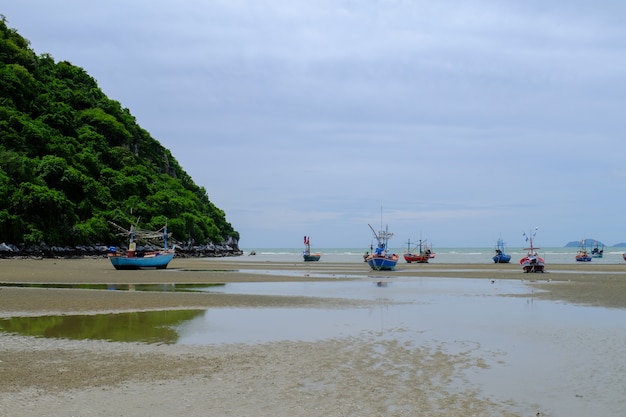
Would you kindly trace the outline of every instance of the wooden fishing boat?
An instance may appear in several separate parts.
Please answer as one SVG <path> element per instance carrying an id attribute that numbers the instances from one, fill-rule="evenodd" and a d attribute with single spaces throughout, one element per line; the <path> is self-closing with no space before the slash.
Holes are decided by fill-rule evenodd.
<path id="1" fill-rule="evenodd" d="M 493 259 L 494 263 L 509 263 L 511 258 L 510 254 L 505 253 L 504 248 L 505 244 L 501 237 L 499 238 L 496 243 L 495 255 L 494 255 L 492 259 Z"/>
<path id="2" fill-rule="evenodd" d="M 580 243 L 580 246 L 575 256 L 575 260 L 578 262 L 590 262 L 592 261 L 592 257 L 588 252 L 586 248 L 586 245 L 587 239 L 582 239 Z"/>
<path id="3" fill-rule="evenodd" d="M 310 246 L 310 237 L 306 236 L 304 236 L 304 240 L 305 250 L 303 251 L 303 255 L 304 261 L 319 261 L 321 254 L 319 253 L 311 253 Z"/>
<path id="4" fill-rule="evenodd" d="M 365 260 L 373 270 L 394 270 L 400 257 L 396 254 L 388 252 L 388 240 L 394 235 L 388 231 L 388 227 L 376 233 L 372 227 L 368 224 L 373 233 L 375 238 L 378 242 L 374 252 L 366 257 Z"/>
<path id="5" fill-rule="evenodd" d="M 411 248 L 410 238 L 407 243 L 407 252 L 402 255 L 407 263 L 417 262 L 415 263 L 428 263 L 429 259 L 434 257 L 431 250 L 425 245 L 426 240 L 421 240 L 420 238 L 418 245 L 412 249 Z M 418 252 L 414 251 L 419 248 Z"/>
<path id="6" fill-rule="evenodd" d="M 604 244 L 599 243 L 598 241 L 594 241 L 594 244 L 591 251 L 591 256 L 594 258 L 602 258 L 603 256 L 604 248 Z"/>
<path id="7" fill-rule="evenodd" d="M 159 269 L 165 269 L 168 265 L 175 255 L 175 249 L 167 247 L 167 237 L 168 239 L 167 225 L 157 231 L 148 231 L 139 229 L 133 224 L 129 231 L 113 223 L 112 224 L 121 231 L 121 234 L 128 235 L 129 239 L 129 245 L 126 251 L 121 250 L 116 247 L 109 247 L 108 257 L 115 270 Z M 141 241 L 151 242 L 159 239 L 163 239 L 162 248 L 157 250 L 147 249 L 138 250 L 136 242 Z"/>
<path id="8" fill-rule="evenodd" d="M 539 257 L 536 250 L 541 248 L 533 247 L 533 239 L 536 233 L 537 228 L 535 228 L 535 232 L 528 236 L 524 233 L 523 235 L 528 243 L 529 241 L 529 247 L 523 249 L 527 250 L 527 255 L 518 261 L 522 267 L 522 268 L 525 273 L 536 273 L 538 272 L 543 273 L 545 268 L 545 263 L 543 258 Z"/>

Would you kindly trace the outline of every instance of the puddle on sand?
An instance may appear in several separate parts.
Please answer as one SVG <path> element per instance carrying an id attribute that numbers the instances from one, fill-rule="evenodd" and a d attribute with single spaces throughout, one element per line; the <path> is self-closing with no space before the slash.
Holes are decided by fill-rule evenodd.
<path id="1" fill-rule="evenodd" d="M 179 335 L 175 327 L 182 323 L 192 320 L 197 316 L 203 314 L 203 310 L 177 310 L 173 311 L 159 311 L 88 315 L 63 315 L 51 316 L 19 317 L 0 319 L 0 331 L 30 336 L 79 340 L 85 339 L 124 342 L 159 343 L 172 344 L 178 341 Z"/>
<path id="2" fill-rule="evenodd" d="M 56 283 L 52 284 L 42 283 L 0 283 L 0 287 L 27 288 L 81 289 L 100 290 L 123 291 L 140 291 L 163 292 L 196 292 L 200 290 L 205 291 L 213 287 L 219 287 L 225 285 L 222 283 L 209 284 L 205 283 L 199 284 L 135 284 L 131 283 L 125 284 L 60 284 Z"/>

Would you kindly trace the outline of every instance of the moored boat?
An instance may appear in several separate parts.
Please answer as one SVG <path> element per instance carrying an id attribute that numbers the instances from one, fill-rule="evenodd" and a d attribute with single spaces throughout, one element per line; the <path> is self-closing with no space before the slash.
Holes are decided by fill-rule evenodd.
<path id="1" fill-rule="evenodd" d="M 113 223 L 112 224 L 123 232 L 121 233 L 129 236 L 129 245 L 127 251 L 121 251 L 114 247 L 109 248 L 108 257 L 115 270 L 159 269 L 165 269 L 175 255 L 175 249 L 167 247 L 167 240 L 168 234 L 166 226 L 156 232 L 141 230 L 132 224 L 129 231 Z M 147 249 L 138 250 L 136 240 L 152 241 L 156 239 L 163 239 L 163 248 L 155 250 L 151 249 Z"/>
<path id="2" fill-rule="evenodd" d="M 374 235 L 378 243 L 373 253 L 368 255 L 365 260 L 373 270 L 394 270 L 400 257 L 396 254 L 388 252 L 388 240 L 394 235 L 388 231 L 388 227 L 376 233 L 372 227 L 368 224 Z"/>
<path id="3" fill-rule="evenodd" d="M 578 262 L 590 262 L 592 261 L 592 257 L 586 249 L 587 239 L 582 239 L 580 243 L 580 246 L 575 256 L 575 260 Z"/>
<path id="4" fill-rule="evenodd" d="M 533 239 L 536 233 L 537 228 L 535 228 L 535 232 L 527 236 L 523 233 L 526 241 L 529 242 L 529 247 L 523 249 L 527 250 L 527 255 L 518 261 L 522 267 L 522 268 L 525 273 L 534 273 L 538 272 L 543 273 L 545 268 L 545 263 L 543 258 L 539 257 L 536 250 L 541 248 L 533 247 Z"/>
<path id="5" fill-rule="evenodd" d="M 603 256 L 604 248 L 604 244 L 600 244 L 599 242 L 595 241 L 591 251 L 591 256 L 594 258 L 602 258 Z"/>
<path id="6" fill-rule="evenodd" d="M 412 249 L 411 248 L 410 238 L 407 243 L 407 252 L 402 255 L 407 263 L 417 262 L 415 263 L 428 263 L 429 259 L 434 258 L 434 253 L 433 255 L 431 251 L 425 244 L 426 240 L 421 240 L 420 238 L 418 245 Z M 414 251 L 418 248 L 418 252 Z"/>
<path id="7" fill-rule="evenodd" d="M 501 237 L 499 238 L 496 243 L 495 255 L 494 255 L 492 259 L 493 259 L 494 263 L 509 263 L 511 258 L 510 254 L 505 253 L 504 248 L 505 244 Z"/>
<path id="8" fill-rule="evenodd" d="M 591 262 L 592 260 L 592 256 L 588 254 L 588 253 L 586 249 L 579 249 L 576 255 L 575 256 L 576 261 L 579 262 Z"/>
<path id="9" fill-rule="evenodd" d="M 311 253 L 310 246 L 310 237 L 308 236 L 304 236 L 304 240 L 305 250 L 303 251 L 303 255 L 304 261 L 317 261 L 321 258 L 321 254 L 319 253 Z"/>

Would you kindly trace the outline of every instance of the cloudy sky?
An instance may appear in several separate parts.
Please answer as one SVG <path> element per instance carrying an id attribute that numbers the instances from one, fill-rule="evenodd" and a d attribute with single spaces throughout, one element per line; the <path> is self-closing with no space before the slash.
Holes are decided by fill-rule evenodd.
<path id="1" fill-rule="evenodd" d="M 38 54 L 46 53 L 84 68 L 108 95 L 130 110 L 140 125 L 168 149 L 241 234 L 241 248 L 300 247 L 303 235 L 310 235 L 313 247 L 368 247 L 373 237 L 368 224 L 378 229 L 383 221 L 395 234 L 390 246 L 399 248 L 408 239 L 426 238 L 436 246 L 492 246 L 500 235 L 513 247 L 523 246 L 522 232 L 539 227 L 536 239 L 541 246 L 557 246 L 586 237 L 612 244 L 626 241 L 626 128 L 626 2 L 559 1 L 285 0 L 178 0 L 87 1 L 81 0 L 21 0 L 2 3 L 0 11 Z"/>

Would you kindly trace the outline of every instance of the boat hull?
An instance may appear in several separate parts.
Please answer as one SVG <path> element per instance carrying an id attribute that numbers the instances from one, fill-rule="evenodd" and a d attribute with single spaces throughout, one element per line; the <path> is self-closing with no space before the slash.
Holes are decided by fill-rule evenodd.
<path id="1" fill-rule="evenodd" d="M 303 255 L 304 261 L 308 262 L 315 261 L 319 261 L 321 257 L 321 254 L 311 254 L 307 255 Z"/>
<path id="2" fill-rule="evenodd" d="M 520 264 L 522 268 L 525 273 L 543 273 L 545 265 L 542 258 L 533 258 L 525 257 L 520 260 Z"/>
<path id="3" fill-rule="evenodd" d="M 511 257 L 511 255 L 506 254 L 503 254 L 499 255 L 495 255 L 493 258 L 494 263 L 510 263 Z"/>
<path id="4" fill-rule="evenodd" d="M 579 262 L 590 262 L 592 261 L 592 257 L 590 256 L 576 256 L 576 261 Z"/>
<path id="5" fill-rule="evenodd" d="M 403 255 L 406 262 L 409 263 L 415 262 L 418 263 L 428 263 L 429 259 L 430 259 L 430 255 L 427 254 L 421 255 L 409 253 L 406 253 Z"/>
<path id="6" fill-rule="evenodd" d="M 496 245 L 495 254 L 492 259 L 493 259 L 494 263 L 509 263 L 511 259 L 511 255 L 507 254 L 504 252 L 504 248 L 505 244 L 503 240 L 501 238 L 497 240 Z"/>
<path id="7" fill-rule="evenodd" d="M 394 270 L 397 264 L 399 258 L 398 255 L 387 256 L 383 256 L 374 254 L 375 255 L 370 255 L 367 259 L 368 265 L 374 270 Z"/>
<path id="8" fill-rule="evenodd" d="M 124 255 L 110 255 L 109 258 L 112 264 L 116 270 L 126 270 L 149 269 L 165 269 L 169 263 L 173 258 L 175 254 L 167 252 L 162 253 L 160 252 L 156 252 L 158 253 L 145 255 L 141 257 L 128 256 Z"/>

